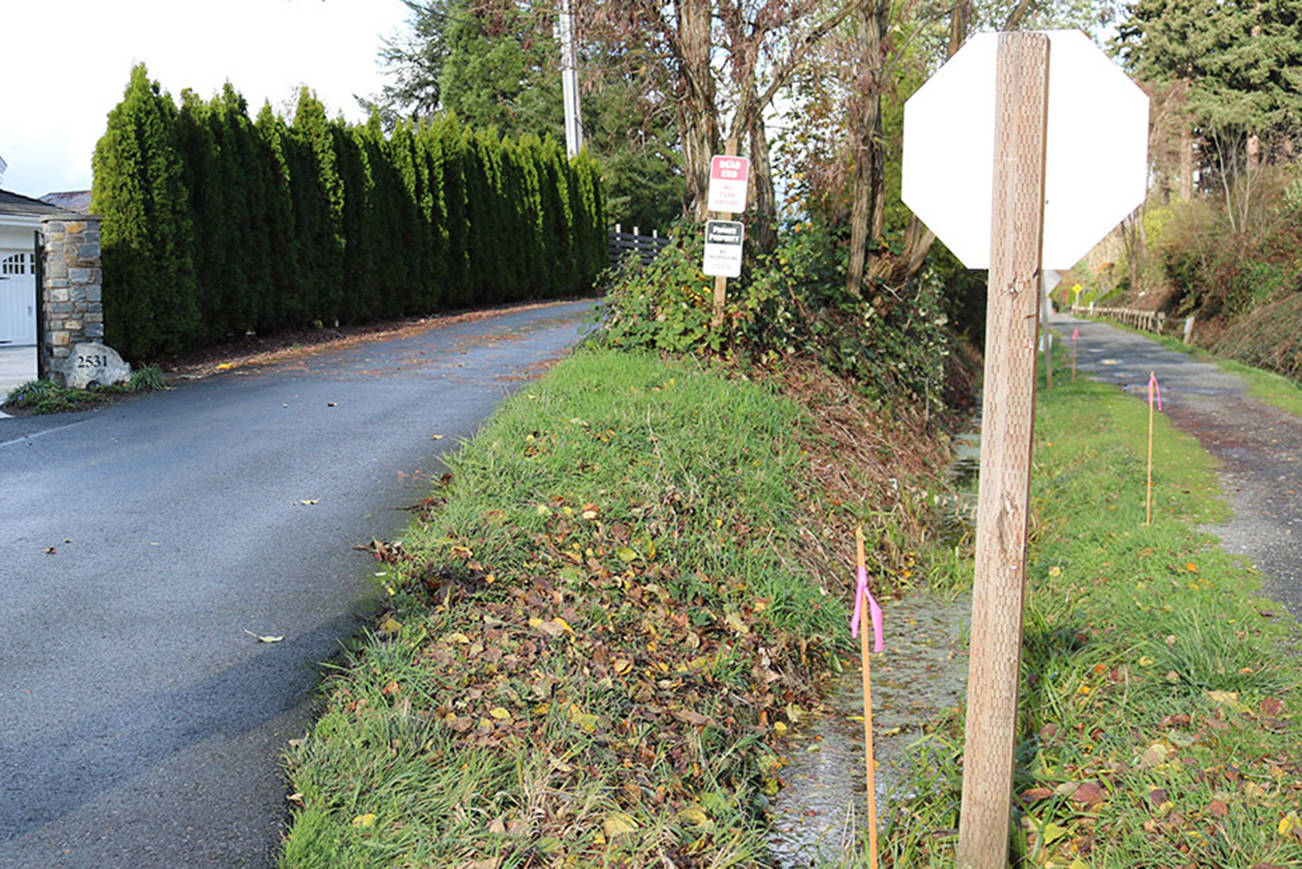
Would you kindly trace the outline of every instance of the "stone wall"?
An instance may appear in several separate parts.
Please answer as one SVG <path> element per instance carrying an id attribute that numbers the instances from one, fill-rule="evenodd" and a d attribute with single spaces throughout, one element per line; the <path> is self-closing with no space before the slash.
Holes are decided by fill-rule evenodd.
<path id="1" fill-rule="evenodd" d="M 104 334 L 104 324 L 101 291 L 100 218 L 91 216 L 45 218 L 41 221 L 44 238 L 44 285 L 42 293 L 44 315 L 42 348 L 46 356 L 43 370 L 55 375 L 62 372 L 73 347 L 82 341 L 101 342 Z"/>

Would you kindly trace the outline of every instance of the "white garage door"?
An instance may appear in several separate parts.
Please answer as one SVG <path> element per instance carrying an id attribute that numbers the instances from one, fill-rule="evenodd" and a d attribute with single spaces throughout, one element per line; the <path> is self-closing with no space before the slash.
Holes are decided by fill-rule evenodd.
<path id="1" fill-rule="evenodd" d="M 35 343 L 36 337 L 34 253 L 30 251 L 18 251 L 0 250 L 0 344 L 21 345 Z"/>

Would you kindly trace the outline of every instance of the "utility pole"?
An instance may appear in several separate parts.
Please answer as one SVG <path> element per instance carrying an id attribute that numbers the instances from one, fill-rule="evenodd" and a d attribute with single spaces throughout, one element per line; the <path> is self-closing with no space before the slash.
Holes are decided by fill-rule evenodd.
<path id="1" fill-rule="evenodd" d="M 560 18 L 559 23 L 561 50 L 562 85 L 565 120 L 566 153 L 571 157 L 577 155 L 584 145 L 583 138 L 577 71 L 577 58 L 575 46 L 573 17 L 571 5 L 572 0 L 560 0 Z"/>

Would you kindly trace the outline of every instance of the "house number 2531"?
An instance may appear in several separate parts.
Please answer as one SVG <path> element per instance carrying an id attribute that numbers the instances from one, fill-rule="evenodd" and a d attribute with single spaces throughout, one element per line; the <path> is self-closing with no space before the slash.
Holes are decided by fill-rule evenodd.
<path id="1" fill-rule="evenodd" d="M 106 367 L 109 363 L 107 357 L 102 355 L 79 355 L 77 358 L 77 368 L 84 368 Z"/>

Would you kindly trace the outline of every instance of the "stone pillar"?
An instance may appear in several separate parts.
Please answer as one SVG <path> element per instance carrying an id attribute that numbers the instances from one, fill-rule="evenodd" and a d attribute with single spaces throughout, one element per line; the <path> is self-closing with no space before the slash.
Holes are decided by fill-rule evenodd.
<path id="1" fill-rule="evenodd" d="M 100 218 L 92 216 L 69 215 L 44 218 L 42 222 L 44 241 L 44 286 L 42 290 L 44 313 L 44 333 L 41 337 L 46 370 L 53 379 L 62 381 L 73 346 L 85 342 L 103 342 L 104 324 L 101 291 Z"/>

